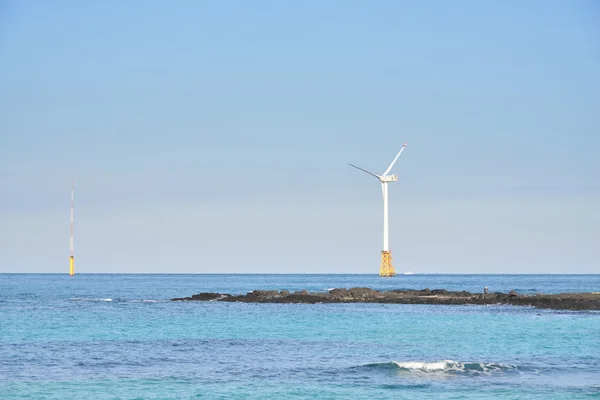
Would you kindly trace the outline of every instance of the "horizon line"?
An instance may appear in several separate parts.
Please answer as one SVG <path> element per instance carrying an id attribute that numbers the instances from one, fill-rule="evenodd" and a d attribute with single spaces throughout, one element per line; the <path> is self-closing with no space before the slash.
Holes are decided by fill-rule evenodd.
<path id="1" fill-rule="evenodd" d="M 230 273 L 208 272 L 123 272 L 80 272 L 76 275 L 370 275 L 379 276 L 379 273 L 289 273 L 267 272 L 246 272 Z M 410 275 L 406 275 L 403 273 L 394 275 L 397 277 L 402 276 L 429 275 L 600 275 L 600 273 L 414 273 Z M 68 275 L 68 273 L 60 272 L 0 272 L 0 275 L 32 275 L 36 274 L 51 275 Z M 390 277 L 381 277 L 384 278 L 392 278 Z"/>

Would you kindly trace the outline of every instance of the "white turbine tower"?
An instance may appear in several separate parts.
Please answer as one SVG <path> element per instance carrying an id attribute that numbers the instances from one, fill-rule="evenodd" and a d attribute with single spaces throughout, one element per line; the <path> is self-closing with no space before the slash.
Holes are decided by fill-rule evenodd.
<path id="1" fill-rule="evenodd" d="M 384 211 L 383 236 L 383 241 L 382 256 L 380 270 L 380 276 L 390 277 L 395 275 L 395 271 L 392 265 L 391 251 L 389 247 L 389 236 L 388 213 L 388 183 L 398 181 L 398 176 L 395 174 L 387 175 L 394 165 L 402 152 L 407 145 L 405 142 L 403 146 L 389 166 L 382 175 L 377 175 L 364 169 L 352 164 L 349 165 L 375 177 L 381 182 L 383 199 Z"/>

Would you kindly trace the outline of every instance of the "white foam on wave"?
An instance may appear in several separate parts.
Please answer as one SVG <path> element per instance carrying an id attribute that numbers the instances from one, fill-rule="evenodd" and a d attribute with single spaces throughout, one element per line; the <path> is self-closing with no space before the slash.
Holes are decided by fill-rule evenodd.
<path id="1" fill-rule="evenodd" d="M 100 301 L 111 302 L 114 300 L 110 298 L 72 298 L 69 300 L 76 301 Z"/>
<path id="2" fill-rule="evenodd" d="M 461 362 L 450 360 L 441 360 L 443 361 L 431 362 L 412 361 L 402 362 L 393 361 L 393 363 L 402 369 L 411 371 L 432 372 L 460 372 L 483 373 L 500 370 L 506 371 L 516 369 L 516 367 L 508 364 L 493 363 Z"/>
<path id="3" fill-rule="evenodd" d="M 114 300 L 110 298 L 72 298 L 69 300 L 74 301 L 79 301 L 102 302 L 111 302 L 136 303 L 157 303 L 168 302 L 169 300 L 144 299 L 134 299 L 128 300 L 118 299 Z"/>
<path id="4" fill-rule="evenodd" d="M 432 371 L 438 371 L 448 369 L 449 365 L 451 365 L 452 361 L 427 362 L 420 362 L 416 361 L 408 362 L 400 362 L 394 361 L 392 362 L 402 369 L 415 370 L 419 370 L 427 372 Z"/>

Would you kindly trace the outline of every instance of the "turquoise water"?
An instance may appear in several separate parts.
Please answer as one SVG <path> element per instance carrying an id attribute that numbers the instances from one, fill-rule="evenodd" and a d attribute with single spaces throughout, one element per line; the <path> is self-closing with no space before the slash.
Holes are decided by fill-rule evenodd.
<path id="1" fill-rule="evenodd" d="M 565 399 L 600 398 L 600 313 L 555 311 L 513 306 L 449 306 L 361 304 L 253 304 L 205 302 L 169 302 L 168 298 L 186 296 L 204 291 L 243 293 L 256 289 L 275 289 L 324 291 L 334 287 L 366 286 L 378 289 L 417 288 L 481 291 L 484 285 L 492 291 L 548 292 L 600 291 L 600 275 L 418 275 L 383 278 L 370 275 L 98 275 L 0 274 L 0 398 L 71 399 L 261 399 L 265 398 L 374 399 Z"/>

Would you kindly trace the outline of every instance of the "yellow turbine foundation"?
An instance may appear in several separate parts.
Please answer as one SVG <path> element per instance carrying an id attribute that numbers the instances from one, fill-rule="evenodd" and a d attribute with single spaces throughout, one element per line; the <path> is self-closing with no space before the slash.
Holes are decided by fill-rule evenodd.
<path id="1" fill-rule="evenodd" d="M 380 276 L 383 277 L 390 277 L 395 276 L 395 271 L 392 265 L 392 260 L 391 251 L 383 251 L 381 252 L 382 256 L 380 270 Z"/>
<path id="2" fill-rule="evenodd" d="M 70 256 L 70 270 L 69 275 L 72 276 L 75 274 L 74 269 L 74 256 Z"/>

